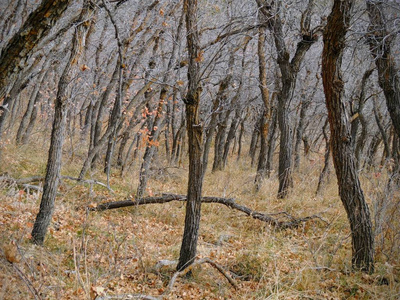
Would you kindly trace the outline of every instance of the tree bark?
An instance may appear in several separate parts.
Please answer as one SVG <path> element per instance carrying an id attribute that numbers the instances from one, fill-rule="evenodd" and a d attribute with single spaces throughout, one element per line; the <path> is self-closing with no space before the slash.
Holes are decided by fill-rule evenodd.
<path id="1" fill-rule="evenodd" d="M 184 100 L 186 109 L 187 127 L 189 154 L 189 166 L 187 198 L 186 206 L 185 225 L 177 270 L 180 271 L 189 266 L 194 260 L 196 256 L 201 212 L 201 198 L 203 179 L 202 150 L 202 126 L 199 119 L 199 106 L 201 90 L 200 83 L 200 72 L 199 55 L 200 48 L 199 35 L 197 25 L 197 0 L 184 0 L 184 11 L 186 20 L 187 38 L 187 45 L 189 58 L 189 62 L 187 74 L 188 80 L 188 89 L 186 97 Z"/>
<path id="2" fill-rule="evenodd" d="M 351 10 L 355 0 L 335 0 L 327 25 L 324 32 L 324 44 L 322 60 L 322 73 L 324 90 L 325 94 L 331 133 L 331 146 L 334 164 L 338 181 L 339 193 L 350 223 L 352 239 L 352 265 L 355 270 L 360 270 L 366 272 L 373 272 L 374 266 L 374 255 L 372 227 L 369 210 L 362 191 L 356 169 L 354 154 L 351 139 L 350 124 L 343 99 L 344 85 L 340 71 L 345 44 L 345 38 L 349 25 L 351 17 Z"/>
<path id="3" fill-rule="evenodd" d="M 278 198 L 285 198 L 293 184 L 292 172 L 293 167 L 292 158 L 293 147 L 292 132 L 292 127 L 289 121 L 289 105 L 292 98 L 296 83 L 297 76 L 300 69 L 300 65 L 303 60 L 306 53 L 317 40 L 320 34 L 320 28 L 318 27 L 311 29 L 310 25 L 311 23 L 312 9 L 314 4 L 314 0 L 309 0 L 306 10 L 302 13 L 301 28 L 302 39 L 297 44 L 296 51 L 292 59 L 290 59 L 290 54 L 284 39 L 285 35 L 283 29 L 283 24 L 278 11 L 283 7 L 281 2 L 276 3 L 275 12 L 272 12 L 272 6 L 264 2 L 266 1 L 257 0 L 261 12 L 265 17 L 268 24 L 268 28 L 272 31 L 277 52 L 277 60 L 281 73 L 282 89 L 278 96 L 278 122 L 281 133 L 280 138 L 279 165 L 279 181 Z"/>
<path id="4" fill-rule="evenodd" d="M 327 133 L 328 119 L 326 119 L 326 121 L 323 127 L 322 132 L 323 130 L 323 135 L 325 142 L 325 143 L 324 166 L 320 173 L 317 187 L 316 191 L 316 195 L 320 194 L 324 185 L 325 185 L 328 178 L 327 178 L 329 174 L 329 168 L 331 153 L 330 144 L 330 140 Z"/>
<path id="5" fill-rule="evenodd" d="M 68 86 L 72 79 L 72 75 L 73 68 L 77 63 L 81 51 L 83 36 L 87 28 L 83 22 L 77 29 L 73 36 L 72 45 L 70 56 L 59 81 L 57 95 L 55 103 L 55 111 L 49 152 L 45 179 L 39 212 L 35 221 L 32 232 L 32 242 L 39 245 L 43 244 L 45 236 L 53 214 L 55 199 L 60 178 L 62 158 L 62 148 L 64 139 L 66 124 L 66 119 L 68 108 Z M 86 20 L 91 9 L 87 1 L 85 2 L 81 11 L 80 20 Z"/>
<path id="6" fill-rule="evenodd" d="M 394 38 L 394 35 L 388 32 L 386 25 L 386 21 L 384 13 L 384 1 L 377 1 L 367 0 L 367 9 L 370 21 L 368 41 L 370 46 L 370 50 L 375 60 L 378 71 L 379 84 L 384 93 L 388 110 L 397 136 L 400 137 L 400 80 L 398 75 L 399 71 L 396 65 L 394 56 L 392 55 L 391 45 Z"/>
<path id="7" fill-rule="evenodd" d="M 2 52 L 0 58 L 0 99 L 6 95 L 9 84 L 13 81 L 15 77 L 21 70 L 23 64 L 22 62 L 27 59 L 38 42 L 46 36 L 47 36 L 51 29 L 69 5 L 71 1 L 67 0 L 44 0 L 41 4 L 35 11 L 31 13 L 26 21 L 19 31 L 12 37 Z"/>
<path id="8" fill-rule="evenodd" d="M 263 113 L 261 121 L 260 133 L 261 141 L 260 152 L 258 160 L 257 171 L 255 179 L 255 186 L 257 191 L 260 189 L 262 182 L 265 177 L 266 173 L 267 157 L 268 150 L 267 149 L 267 142 L 269 131 L 270 120 L 271 116 L 270 101 L 270 95 L 269 90 L 267 84 L 267 71 L 265 53 L 265 28 L 258 28 L 258 48 L 259 72 L 259 88 L 261 93 L 261 97 L 263 102 Z"/>

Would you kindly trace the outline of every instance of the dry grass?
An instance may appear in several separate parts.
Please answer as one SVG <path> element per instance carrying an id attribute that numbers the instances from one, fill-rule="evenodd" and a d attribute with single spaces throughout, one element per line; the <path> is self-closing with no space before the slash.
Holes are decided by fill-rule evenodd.
<path id="1" fill-rule="evenodd" d="M 295 176 L 295 188 L 286 200 L 276 200 L 277 180 L 274 175 L 266 180 L 260 191 L 255 193 L 253 183 L 255 171 L 249 167 L 250 161 L 244 157 L 239 163 L 232 160 L 224 172 L 207 173 L 204 184 L 204 195 L 236 198 L 238 202 L 261 212 L 271 213 L 285 211 L 295 216 L 319 215 L 330 224 L 312 220 L 296 229 L 280 231 L 218 204 L 203 204 L 198 253 L 198 257 L 209 257 L 228 270 L 239 284 L 239 290 L 234 290 L 224 277 L 213 268 L 204 264 L 195 268 L 192 278 L 179 278 L 166 299 L 400 299 L 399 256 L 400 208 L 398 191 L 392 195 L 387 194 L 385 173 L 362 172 L 363 188 L 375 219 L 377 253 L 376 272 L 372 275 L 350 272 L 351 244 L 346 216 L 337 193 L 336 183 L 332 175 L 321 196 L 314 195 L 322 162 L 320 158 L 305 161 Z M 155 267 L 160 260 L 176 260 L 179 255 L 185 209 L 183 203 L 171 203 L 128 208 L 111 211 L 87 213 L 84 208 L 87 204 L 122 199 L 134 192 L 137 184 L 136 167 L 122 177 L 112 176 L 111 183 L 116 195 L 96 185 L 90 193 L 89 187 L 65 180 L 61 186 L 52 223 L 44 247 L 33 246 L 29 241 L 30 233 L 40 202 L 40 195 L 23 193 L 16 187 L 3 185 L 0 192 L 0 238 L 2 242 L 0 254 L 0 299 L 33 299 L 34 290 L 44 299 L 93 299 L 96 293 L 110 295 L 143 294 L 158 296 L 164 293 L 174 271 L 174 266 Z M 17 148 L 8 144 L 0 170 L 16 177 L 44 174 L 46 158 L 42 146 Z M 148 193 L 185 193 L 187 169 L 180 167 L 155 170 L 148 189 Z M 62 174 L 76 176 L 81 162 L 78 158 L 83 155 L 77 152 L 73 160 L 66 160 Z M 21 261 L 10 264 L 5 257 L 5 249 L 13 243 L 17 246 Z M 104 175 L 99 171 L 91 173 L 94 178 L 105 181 Z"/>

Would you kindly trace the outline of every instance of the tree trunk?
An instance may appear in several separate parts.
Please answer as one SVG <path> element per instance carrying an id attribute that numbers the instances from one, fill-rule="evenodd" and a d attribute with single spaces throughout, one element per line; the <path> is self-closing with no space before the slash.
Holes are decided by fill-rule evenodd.
<path id="1" fill-rule="evenodd" d="M 44 83 L 44 79 L 49 75 L 49 71 L 50 69 L 47 70 L 48 71 L 43 71 L 41 75 L 38 78 L 38 82 L 40 83 L 36 85 L 31 94 L 28 103 L 28 105 L 25 112 L 23 116 L 17 132 L 16 138 L 16 142 L 19 146 L 23 141 L 27 131 L 34 109 L 40 98 L 40 92 L 39 92 L 41 88 Z M 50 62 L 49 60 L 48 62 L 43 68 L 43 70 L 46 70 L 48 66 Z"/>
<path id="2" fill-rule="evenodd" d="M 201 210 L 201 197 L 203 180 L 202 159 L 202 126 L 199 119 L 199 106 L 201 90 L 200 83 L 200 67 L 198 59 L 200 48 L 199 35 L 197 27 L 197 0 L 184 0 L 184 11 L 186 15 L 187 43 L 189 57 L 188 74 L 187 72 L 188 82 L 188 89 L 186 97 L 184 100 L 186 108 L 187 128 L 189 152 L 189 168 L 187 198 L 186 208 L 185 225 L 177 270 L 183 270 L 193 262 L 196 256 Z"/>
<path id="3" fill-rule="evenodd" d="M 41 4 L 35 11 L 31 13 L 26 21 L 19 31 L 13 36 L 1 53 L 0 60 L 0 100 L 6 95 L 9 84 L 15 79 L 15 75 L 19 74 L 21 70 L 22 61 L 27 59 L 31 54 L 33 49 L 43 37 L 47 36 L 53 26 L 67 8 L 71 1 L 67 0 L 44 0 Z"/>
<path id="4" fill-rule="evenodd" d="M 290 54 L 284 39 L 285 35 L 283 29 L 283 24 L 279 12 L 282 7 L 282 3 L 278 2 L 272 6 L 260 0 L 256 0 L 261 12 L 265 17 L 268 23 L 268 27 L 273 33 L 275 45 L 277 53 L 277 60 L 281 73 L 282 89 L 278 96 L 278 122 L 281 133 L 280 140 L 279 163 L 279 181 L 278 198 L 285 198 L 293 184 L 292 171 L 292 127 L 289 121 L 289 105 L 292 98 L 296 83 L 297 75 L 300 69 L 300 65 L 303 60 L 306 53 L 310 48 L 318 39 L 320 31 L 318 28 L 311 29 L 310 25 L 311 23 L 312 9 L 314 4 L 314 0 L 309 0 L 305 11 L 303 12 L 301 26 L 302 39 L 297 43 L 296 52 L 290 61 Z M 274 5 L 275 12 L 272 11 Z"/>
<path id="5" fill-rule="evenodd" d="M 61 174 L 62 150 L 66 126 L 66 118 L 68 110 L 68 86 L 73 76 L 73 68 L 77 63 L 81 50 L 81 45 L 86 29 L 85 23 L 81 23 L 74 34 L 72 42 L 72 47 L 69 59 L 62 74 L 58 84 L 58 90 L 55 105 L 55 111 L 47 166 L 40 208 L 33 227 L 32 234 L 32 242 L 39 245 L 43 244 L 45 236 L 53 214 L 56 194 Z M 80 20 L 85 20 L 88 16 L 90 9 L 88 2 L 85 2 L 80 15 Z"/>
<path id="6" fill-rule="evenodd" d="M 374 255 L 372 227 L 369 210 L 362 191 L 356 169 L 355 160 L 351 140 L 350 124 L 346 110 L 346 106 L 342 98 L 344 90 L 344 84 L 340 71 L 345 44 L 345 38 L 351 17 L 351 10 L 355 0 L 335 0 L 328 22 L 324 32 L 324 44 L 322 62 L 322 72 L 323 82 L 331 134 L 331 146 L 334 164 L 338 181 L 339 190 L 339 194 L 346 211 L 350 224 L 352 239 L 352 265 L 354 269 L 366 272 L 373 272 L 374 266 Z"/>
<path id="7" fill-rule="evenodd" d="M 258 119 L 255 124 L 252 133 L 249 150 L 249 155 L 251 158 L 251 165 L 253 168 L 256 159 L 255 157 L 260 134 L 260 128 L 262 124 L 263 118 L 263 111 L 258 118 Z"/>
<path id="8" fill-rule="evenodd" d="M 271 111 L 270 106 L 270 95 L 269 90 L 267 84 L 267 71 L 265 53 L 265 28 L 260 27 L 258 31 L 258 48 L 259 72 L 259 87 L 261 95 L 263 101 L 264 109 L 261 121 L 260 133 L 261 141 L 260 152 L 258 160 L 257 171 L 255 179 L 255 186 L 257 191 L 260 189 L 262 182 L 265 177 L 266 173 L 267 155 L 267 141 L 269 132 L 270 114 Z"/>
<path id="9" fill-rule="evenodd" d="M 277 124 L 277 110 L 274 106 L 270 109 L 272 110 L 271 115 L 270 127 L 268 139 L 268 149 L 266 165 L 266 176 L 269 178 L 273 169 L 273 157 L 275 149 L 276 137 L 275 139 Z"/>
<path id="10" fill-rule="evenodd" d="M 305 119 L 306 113 L 311 102 L 310 100 L 305 100 L 306 97 L 303 93 L 302 97 L 300 113 L 298 127 L 297 125 L 296 134 L 295 146 L 294 155 L 295 156 L 294 163 L 294 169 L 298 170 L 300 166 L 300 146 L 302 141 L 307 139 L 305 137 L 303 138 L 305 127 Z"/>
<path id="11" fill-rule="evenodd" d="M 146 188 L 149 175 L 149 172 L 152 160 L 157 147 L 158 147 L 157 143 L 159 135 L 161 131 L 162 127 L 161 123 L 163 119 L 163 108 L 165 100 L 167 96 L 167 90 L 165 86 L 160 93 L 160 98 L 158 106 L 157 111 L 152 127 L 150 135 L 143 158 L 143 161 L 140 169 L 139 180 L 139 184 L 136 195 L 137 198 L 141 198 L 144 194 Z"/>
<path id="12" fill-rule="evenodd" d="M 387 107 L 395 129 L 397 136 L 400 137 L 400 80 L 398 75 L 399 71 L 396 66 L 396 60 L 392 53 L 391 44 L 395 37 L 392 33 L 389 33 L 386 27 L 386 21 L 384 13 L 384 1 L 377 1 L 367 0 L 367 9 L 370 21 L 368 41 L 370 46 L 370 50 L 374 58 L 378 70 L 379 84 L 385 95 Z"/>
<path id="13" fill-rule="evenodd" d="M 328 119 L 326 119 L 326 121 L 323 127 L 323 134 L 325 142 L 325 143 L 324 166 L 320 173 L 317 187 L 316 191 L 316 195 L 320 194 L 324 185 L 325 185 L 328 178 L 329 172 L 330 156 L 331 158 L 330 140 L 327 133 Z"/>

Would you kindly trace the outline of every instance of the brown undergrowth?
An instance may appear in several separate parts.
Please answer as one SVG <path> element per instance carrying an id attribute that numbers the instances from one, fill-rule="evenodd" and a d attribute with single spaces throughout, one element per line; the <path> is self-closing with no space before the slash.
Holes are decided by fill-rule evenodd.
<path id="1" fill-rule="evenodd" d="M 62 181 L 53 219 L 43 248 L 30 244 L 30 234 L 40 201 L 40 192 L 10 183 L 0 183 L 0 248 L 0 299 L 114 299 L 118 296 L 138 296 L 169 299 L 398 299 L 400 295 L 400 261 L 399 256 L 400 212 L 398 191 L 386 186 L 387 178 L 384 169 L 361 172 L 363 188 L 373 214 L 376 237 L 376 272 L 371 275 L 350 272 L 351 244 L 348 222 L 337 192 L 336 182 L 332 174 L 322 194 L 314 196 L 323 157 L 316 154 L 315 159 L 303 161 L 300 171 L 296 173 L 294 189 L 286 200 L 277 200 L 277 180 L 275 174 L 265 181 L 260 191 L 255 193 L 253 182 L 255 174 L 246 157 L 236 163 L 233 158 L 224 172 L 206 173 L 203 195 L 208 196 L 235 198 L 241 204 L 263 213 L 285 212 L 299 217 L 316 214 L 327 221 L 328 225 L 312 220 L 294 229 L 279 230 L 239 212 L 217 204 L 203 204 L 198 254 L 199 259 L 207 257 L 220 266 L 234 279 L 238 286 L 235 290 L 223 275 L 207 263 L 193 267 L 192 277 L 178 276 L 171 290 L 166 290 L 175 272 L 175 264 L 159 264 L 163 260 L 175 261 L 178 257 L 183 230 L 184 202 L 145 205 L 101 212 L 88 212 L 85 207 L 108 201 L 122 200 L 134 193 L 138 181 L 134 165 L 122 178 L 114 174 L 110 180 L 114 194 L 101 186 L 82 184 L 66 179 Z M 39 147 L 15 149 L 10 145 L 4 150 L 0 173 L 17 178 L 44 174 L 46 160 Z M 185 194 L 187 170 L 184 164 L 178 167 L 154 169 L 147 193 L 151 195 L 166 193 Z M 65 153 L 63 175 L 77 176 L 81 162 L 77 153 L 71 161 Z M 99 171 L 92 171 L 91 178 L 105 182 L 105 176 Z"/>

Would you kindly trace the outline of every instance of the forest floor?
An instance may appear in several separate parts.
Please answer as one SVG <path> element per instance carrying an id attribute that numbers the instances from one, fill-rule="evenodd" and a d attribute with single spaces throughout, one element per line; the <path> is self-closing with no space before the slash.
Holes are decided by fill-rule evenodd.
<path id="1" fill-rule="evenodd" d="M 338 196 L 336 181 L 333 169 L 329 181 L 320 195 L 314 195 L 324 155 L 314 154 L 312 159 L 303 159 L 300 170 L 295 173 L 294 189 L 286 200 L 276 199 L 278 185 L 275 173 L 265 181 L 260 191 L 254 191 L 255 169 L 250 167 L 249 158 L 244 156 L 237 163 L 232 156 L 225 171 L 206 174 L 202 195 L 233 198 L 240 204 L 262 213 L 274 213 L 285 212 L 295 217 L 318 215 L 321 219 L 310 220 L 293 229 L 279 229 L 220 204 L 203 204 L 198 247 L 198 259 L 207 258 L 217 263 L 237 284 L 236 290 L 219 271 L 208 263 L 200 264 L 193 268 L 191 277 L 178 275 L 172 286 L 168 287 L 175 273 L 175 265 L 165 262 L 178 260 L 184 223 L 185 205 L 179 201 L 94 212 L 86 209 L 108 201 L 124 200 L 134 194 L 137 186 L 138 162 L 122 176 L 114 169 L 110 182 L 114 193 L 99 185 L 92 186 L 65 179 L 60 186 L 53 219 L 43 248 L 30 243 L 30 235 L 40 202 L 40 193 L 8 182 L 0 182 L 0 299 L 138 299 L 139 294 L 144 299 L 400 299 L 400 211 L 398 190 L 392 198 L 385 194 L 386 179 L 385 171 L 361 172 L 362 186 L 371 210 L 376 234 L 376 259 L 375 272 L 370 275 L 351 271 L 351 240 L 346 214 Z M 13 178 L 24 178 L 36 175 L 44 175 L 46 156 L 42 147 L 14 147 L 10 145 L 2 153 L 1 173 Z M 149 182 L 148 195 L 167 193 L 185 194 L 188 168 L 185 163 L 175 167 L 158 167 L 168 165 L 162 161 L 156 161 Z M 83 158 L 65 151 L 62 175 L 77 176 Z M 107 180 L 100 167 L 89 176 L 103 183 Z"/>

